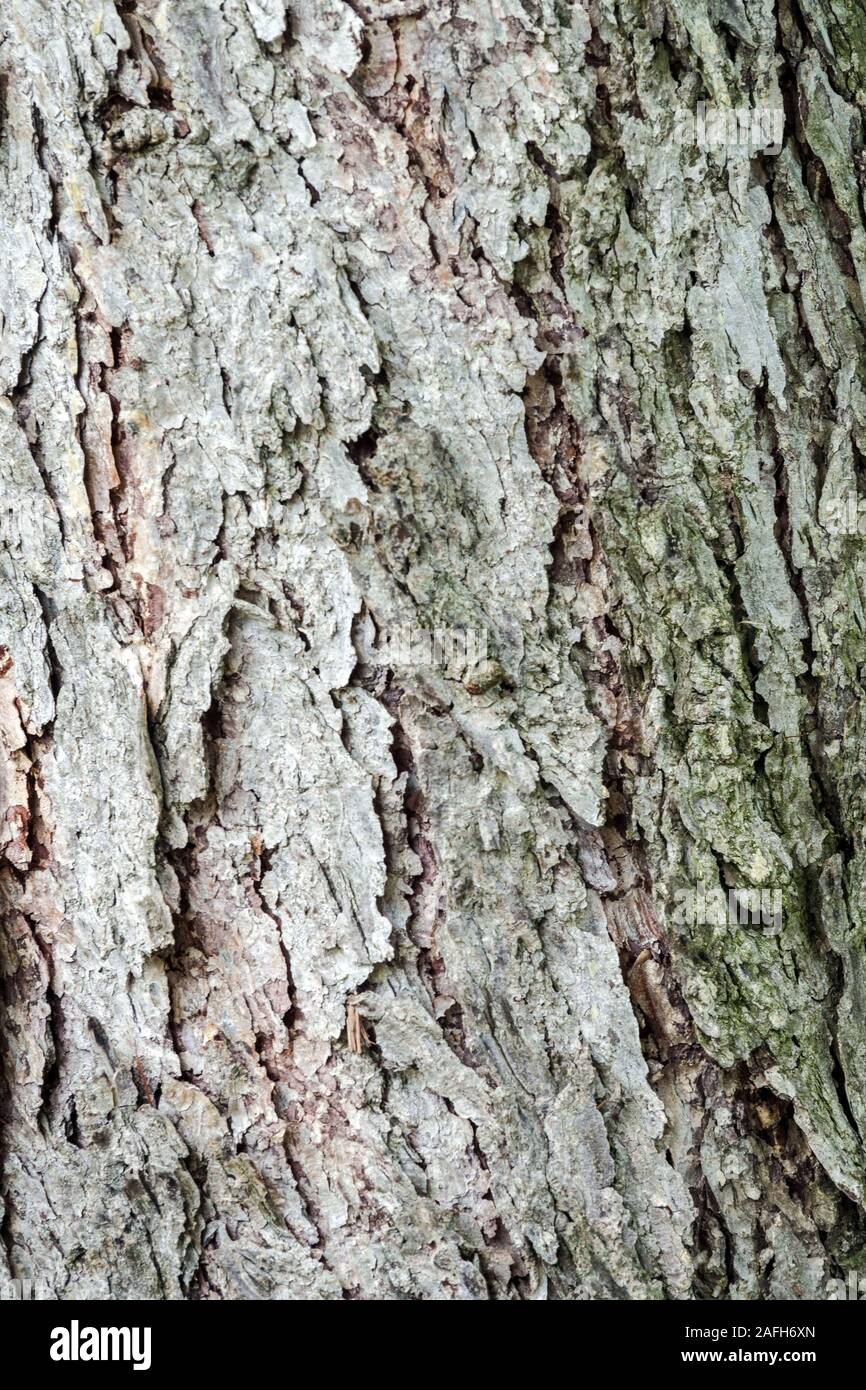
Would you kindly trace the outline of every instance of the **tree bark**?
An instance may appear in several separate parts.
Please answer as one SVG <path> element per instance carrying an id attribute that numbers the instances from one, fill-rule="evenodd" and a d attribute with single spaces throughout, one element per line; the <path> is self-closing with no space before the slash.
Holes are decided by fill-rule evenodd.
<path id="1" fill-rule="evenodd" d="M 864 1262 L 866 1035 L 864 1028 L 866 551 L 858 522 L 866 445 L 864 362 L 866 20 L 847 0 L 290 0 L 9 0 L 0 41 L 0 529 L 2 1244 L 4 1269 L 58 1299 L 821 1299 Z M 779 147 L 756 136 L 761 112 L 784 121 Z"/>

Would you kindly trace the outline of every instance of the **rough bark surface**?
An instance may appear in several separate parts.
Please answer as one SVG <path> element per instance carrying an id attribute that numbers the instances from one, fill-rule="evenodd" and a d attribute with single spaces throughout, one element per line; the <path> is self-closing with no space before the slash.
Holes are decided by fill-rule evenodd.
<path id="1" fill-rule="evenodd" d="M 830 1280 L 864 1267 L 866 1091 L 865 541 L 829 522 L 864 482 L 866 16 L 849 0 L 290 0 L 4 0 L 0 41 L 0 640 L 2 1261 L 56 1298 L 247 1299 L 826 1298 Z M 781 152 L 684 144 L 673 127 L 700 102 L 786 111 Z M 697 882 L 715 896 L 773 885 L 784 898 L 780 922 L 709 925 L 675 911 Z M 394 657 L 393 634 L 439 628 L 483 632 L 488 654 L 460 669 Z"/>

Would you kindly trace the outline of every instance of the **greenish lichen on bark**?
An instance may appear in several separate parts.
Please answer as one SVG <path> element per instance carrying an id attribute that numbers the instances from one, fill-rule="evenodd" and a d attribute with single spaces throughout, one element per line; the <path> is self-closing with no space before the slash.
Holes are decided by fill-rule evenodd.
<path id="1" fill-rule="evenodd" d="M 866 31 L 854 5 L 758 0 L 291 0 L 15 0 L 2 20 L 0 126 L 0 791 L 3 1261 L 56 1298 L 278 1299 L 823 1298 L 864 1260 L 864 759 L 863 474 Z M 706 110 L 743 116 L 762 138 L 708 139 Z M 429 637 L 472 635 L 471 659 L 443 664 Z M 742 909 L 764 893 L 782 902 L 770 918 Z M 763 114 L 782 123 L 780 147 L 766 143 Z"/>

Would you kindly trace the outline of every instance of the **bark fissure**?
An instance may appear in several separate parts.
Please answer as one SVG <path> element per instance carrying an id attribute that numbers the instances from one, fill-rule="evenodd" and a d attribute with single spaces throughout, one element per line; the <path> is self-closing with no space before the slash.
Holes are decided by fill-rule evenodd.
<path id="1" fill-rule="evenodd" d="M 860 491 L 866 454 L 864 144 L 866 32 L 854 5 L 683 0 L 662 10 L 622 0 L 517 7 L 241 0 L 84 4 L 15 0 L 0 42 L 0 814 L 3 1261 L 60 1297 L 235 1299 L 813 1298 L 863 1264 L 866 1128 L 866 870 L 860 693 L 866 657 Z M 783 119 L 779 142 L 712 137 L 714 111 Z"/>

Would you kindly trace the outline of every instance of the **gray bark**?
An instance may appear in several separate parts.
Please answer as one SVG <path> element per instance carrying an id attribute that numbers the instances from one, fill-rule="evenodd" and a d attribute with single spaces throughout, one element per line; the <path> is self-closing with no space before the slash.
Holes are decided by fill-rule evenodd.
<path id="1" fill-rule="evenodd" d="M 853 0 L 422 0 L 6 0 L 0 42 L 0 807 L 3 1263 L 53 1298 L 247 1299 L 822 1298 L 864 1262 L 866 1039 L 864 1032 L 864 543 L 856 522 L 866 443 L 864 360 L 866 21 Z M 700 106 L 785 114 L 781 150 L 682 133 Z M 777 894 L 781 910 L 731 921 L 727 901 Z M 460 660 L 422 640 L 433 632 L 472 639 Z"/>

